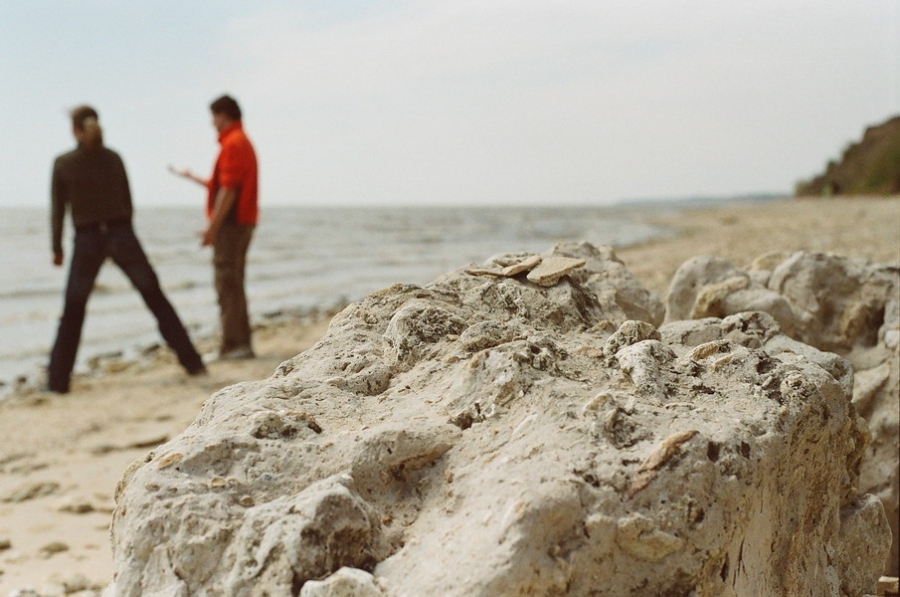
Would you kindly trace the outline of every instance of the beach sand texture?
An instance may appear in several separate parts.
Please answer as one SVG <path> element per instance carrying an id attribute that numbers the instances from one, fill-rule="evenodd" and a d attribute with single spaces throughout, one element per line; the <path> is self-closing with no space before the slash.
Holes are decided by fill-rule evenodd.
<path id="1" fill-rule="evenodd" d="M 165 350 L 138 363 L 115 366 L 105 375 L 75 379 L 71 395 L 18 394 L 0 404 L 0 542 L 0 596 L 29 586 L 43 595 L 99 590 L 109 582 L 112 570 L 108 531 L 115 487 L 125 468 L 157 445 L 180 433 L 193 420 L 205 399 L 220 388 L 243 381 L 268 377 L 279 363 L 311 346 L 325 332 L 327 321 L 284 321 L 260 328 L 256 336 L 257 360 L 211 363 L 208 378 L 187 378 Z M 743 267 L 763 253 L 778 250 L 826 251 L 886 263 L 900 262 L 900 197 L 814 200 L 790 200 L 768 203 L 729 204 L 683 211 L 656 221 L 681 231 L 677 236 L 617 251 L 619 257 L 646 287 L 662 296 L 675 270 L 692 255 L 715 254 Z"/>

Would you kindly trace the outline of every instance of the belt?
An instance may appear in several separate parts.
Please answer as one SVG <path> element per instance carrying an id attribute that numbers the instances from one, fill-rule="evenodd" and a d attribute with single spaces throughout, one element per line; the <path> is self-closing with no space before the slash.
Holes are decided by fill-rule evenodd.
<path id="1" fill-rule="evenodd" d="M 83 232 L 94 231 L 107 232 L 110 228 L 114 227 L 130 225 L 130 220 L 111 220 L 108 221 L 83 225 L 75 226 L 76 232 Z"/>

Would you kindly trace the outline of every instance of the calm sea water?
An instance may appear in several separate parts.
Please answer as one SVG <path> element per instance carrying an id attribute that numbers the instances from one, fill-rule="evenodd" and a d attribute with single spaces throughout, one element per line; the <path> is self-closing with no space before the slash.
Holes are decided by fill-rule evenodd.
<path id="1" fill-rule="evenodd" d="M 316 208 L 270 207 L 264 210 L 249 253 L 247 288 L 253 320 L 257 321 L 280 312 L 303 312 L 335 307 L 397 282 L 426 284 L 445 271 L 482 261 L 497 253 L 519 251 L 543 252 L 561 240 L 582 240 L 619 247 L 668 233 L 645 222 L 643 208 L 594 207 L 398 208 Z M 15 378 L 38 380 L 55 336 L 68 267 L 52 267 L 47 209 L 0 208 L 0 384 L 0 396 Z M 134 225 L 168 296 L 194 337 L 217 332 L 217 307 L 213 288 L 210 251 L 199 248 L 197 233 L 203 226 L 202 214 L 195 208 L 138 208 Z M 83 369 L 89 357 L 121 351 L 125 356 L 160 341 L 154 320 L 119 268 L 108 262 L 103 268 L 90 301 L 76 370 Z M 70 252 L 72 232 L 67 228 L 63 246 Z"/>

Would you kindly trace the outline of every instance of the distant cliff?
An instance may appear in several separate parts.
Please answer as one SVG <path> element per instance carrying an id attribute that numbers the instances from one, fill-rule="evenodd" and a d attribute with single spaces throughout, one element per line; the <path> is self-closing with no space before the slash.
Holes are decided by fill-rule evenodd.
<path id="1" fill-rule="evenodd" d="M 896 116 L 883 123 L 866 129 L 862 140 L 847 147 L 839 161 L 831 161 L 827 164 L 825 172 L 807 181 L 801 181 L 796 185 L 795 196 L 816 196 L 840 194 L 866 194 L 871 195 L 900 193 L 900 116 Z"/>

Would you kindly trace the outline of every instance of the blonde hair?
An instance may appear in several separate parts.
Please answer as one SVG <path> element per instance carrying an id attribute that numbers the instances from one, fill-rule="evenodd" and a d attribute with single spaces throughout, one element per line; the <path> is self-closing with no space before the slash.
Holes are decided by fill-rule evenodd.
<path id="1" fill-rule="evenodd" d="M 73 109 L 70 113 L 73 125 L 73 129 L 81 133 L 80 140 L 85 146 L 92 148 L 102 147 L 103 143 L 103 136 L 102 129 L 99 124 L 99 116 L 95 109 L 87 105 L 83 105 Z"/>

